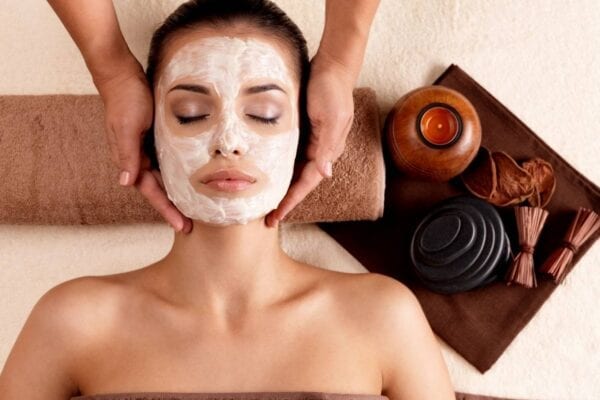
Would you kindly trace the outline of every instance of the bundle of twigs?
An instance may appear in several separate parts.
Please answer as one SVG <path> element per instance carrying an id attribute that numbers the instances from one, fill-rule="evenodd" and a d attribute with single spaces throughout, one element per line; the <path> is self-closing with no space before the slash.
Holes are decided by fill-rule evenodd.
<path id="1" fill-rule="evenodd" d="M 520 251 L 513 261 L 505 277 L 507 285 L 518 284 L 529 288 L 537 286 L 533 256 L 534 249 L 545 222 L 548 215 L 548 211 L 538 207 L 514 207 L 515 211 L 519 238 Z"/>
<path id="2" fill-rule="evenodd" d="M 546 273 L 552 276 L 555 284 L 561 283 L 564 279 L 565 273 L 579 247 L 585 243 L 600 227 L 600 217 L 592 210 L 582 207 L 580 207 L 564 238 L 560 247 L 553 251 L 540 268 L 540 272 Z"/>

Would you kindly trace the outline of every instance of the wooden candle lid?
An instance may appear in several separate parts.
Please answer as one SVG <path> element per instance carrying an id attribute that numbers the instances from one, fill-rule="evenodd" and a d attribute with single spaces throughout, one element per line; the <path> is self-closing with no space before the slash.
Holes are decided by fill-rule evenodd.
<path id="1" fill-rule="evenodd" d="M 454 90 L 438 85 L 416 88 L 400 98 L 389 113 L 386 120 L 386 138 L 389 151 L 395 165 L 406 174 L 420 179 L 443 182 L 447 181 L 463 172 L 476 155 L 481 142 L 481 126 L 476 110 L 466 97 Z"/>

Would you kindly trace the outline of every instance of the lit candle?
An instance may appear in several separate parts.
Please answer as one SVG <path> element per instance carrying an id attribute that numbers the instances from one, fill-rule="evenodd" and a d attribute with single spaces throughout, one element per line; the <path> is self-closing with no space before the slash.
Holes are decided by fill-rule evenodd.
<path id="1" fill-rule="evenodd" d="M 419 122 L 420 130 L 425 140 L 434 145 L 443 146 L 453 141 L 459 132 L 459 124 L 458 117 L 454 111 L 444 106 L 434 106 L 424 112 Z"/>

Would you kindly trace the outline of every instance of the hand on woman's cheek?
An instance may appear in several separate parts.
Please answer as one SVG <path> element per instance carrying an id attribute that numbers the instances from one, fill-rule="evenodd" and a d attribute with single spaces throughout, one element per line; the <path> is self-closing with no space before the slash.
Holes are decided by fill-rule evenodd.
<path id="1" fill-rule="evenodd" d="M 260 40 L 223 37 L 208 37 L 188 43 L 177 50 L 167 63 L 157 85 L 155 127 L 157 153 L 163 179 L 169 198 L 182 213 L 190 218 L 212 224 L 243 224 L 262 217 L 275 208 L 287 191 L 292 177 L 298 142 L 297 90 L 286 64 L 278 49 Z M 206 185 L 206 176 L 223 169 L 236 169 L 250 176 L 253 182 L 233 191 L 225 190 L 219 185 Z"/>

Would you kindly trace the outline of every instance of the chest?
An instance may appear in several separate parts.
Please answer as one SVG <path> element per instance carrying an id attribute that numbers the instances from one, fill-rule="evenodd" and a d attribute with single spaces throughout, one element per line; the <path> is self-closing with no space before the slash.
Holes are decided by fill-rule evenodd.
<path id="1" fill-rule="evenodd" d="M 339 321 L 332 315 L 322 313 L 317 316 L 298 316 L 286 319 L 268 318 L 248 323 L 233 334 L 216 328 L 214 323 L 163 323 L 151 318 L 137 318 L 125 323 L 91 352 L 80 370 L 80 391 L 85 394 L 141 391 L 200 392 L 273 391 L 307 391 L 369 393 L 381 393 L 381 377 L 374 346 L 355 328 Z"/>

